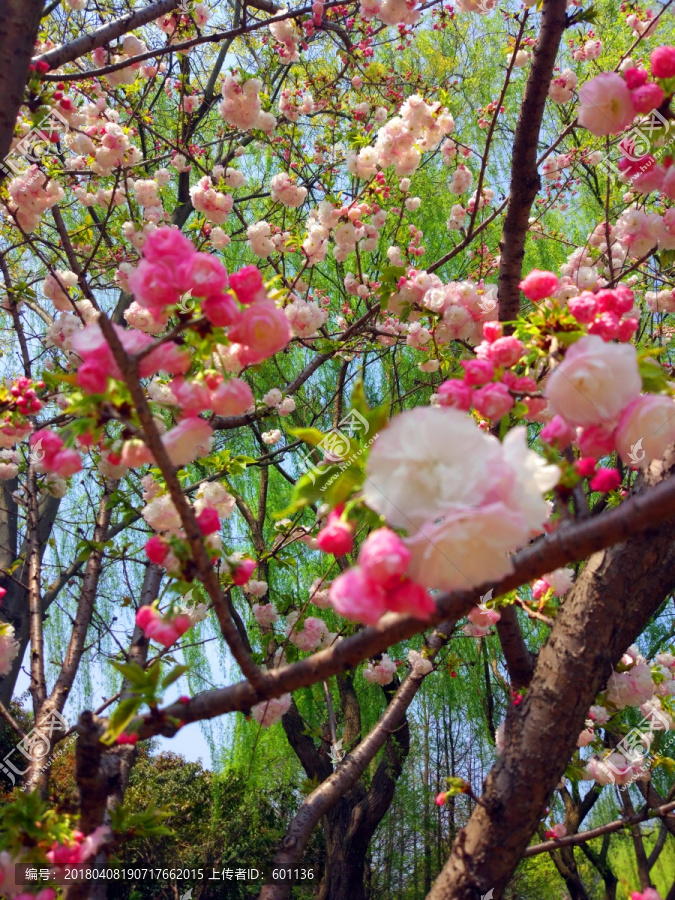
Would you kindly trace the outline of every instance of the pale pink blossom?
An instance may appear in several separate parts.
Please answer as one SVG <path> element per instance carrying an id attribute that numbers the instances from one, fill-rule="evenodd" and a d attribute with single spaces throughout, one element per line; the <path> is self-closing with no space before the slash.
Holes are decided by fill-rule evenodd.
<path id="1" fill-rule="evenodd" d="M 579 91 L 580 106 L 578 114 L 578 123 L 597 136 L 602 136 L 619 133 L 630 125 L 635 115 L 630 92 L 624 79 L 618 74 L 611 72 L 604 72 L 584 84 Z"/>
<path id="2" fill-rule="evenodd" d="M 364 494 L 367 504 L 383 516 L 390 526 L 407 530 L 406 544 L 413 554 L 408 575 L 425 586 L 452 589 L 476 586 L 511 572 L 510 553 L 527 540 L 531 532 L 541 528 L 549 513 L 542 494 L 553 487 L 560 475 L 557 466 L 547 466 L 541 458 L 527 448 L 524 428 L 513 429 L 504 445 L 481 430 L 460 411 L 446 408 L 418 408 L 395 417 L 374 441 L 368 462 Z"/>
<path id="3" fill-rule="evenodd" d="M 15 639 L 15 631 L 13 625 L 0 621 L 0 676 L 4 677 L 8 675 L 11 669 L 12 664 L 18 654 L 20 647 L 19 643 Z"/>
<path id="4" fill-rule="evenodd" d="M 215 510 L 221 519 L 225 519 L 229 517 L 234 509 L 235 505 L 235 499 L 227 490 L 225 486 L 217 482 L 207 482 L 201 484 L 195 496 L 194 507 L 195 512 L 198 516 L 205 508 L 210 508 Z"/>
<path id="5" fill-rule="evenodd" d="M 210 452 L 213 433 L 211 426 L 204 420 L 198 417 L 190 417 L 184 419 L 161 438 L 173 466 L 184 466 L 201 457 L 206 456 Z"/>
<path id="6" fill-rule="evenodd" d="M 430 673 L 433 669 L 433 665 L 432 661 L 424 656 L 419 652 L 415 650 L 410 650 L 407 657 L 408 661 L 411 666 L 413 673 L 417 675 L 425 675 Z"/>
<path id="7" fill-rule="evenodd" d="M 251 712 L 254 718 L 260 726 L 266 728 L 280 721 L 283 716 L 288 710 L 291 704 L 291 693 L 286 693 L 280 697 L 262 701 L 252 707 Z"/>
<path id="8" fill-rule="evenodd" d="M 264 627 L 272 625 L 279 620 L 279 615 L 275 606 L 271 603 L 269 603 L 262 605 L 255 603 L 252 607 L 253 614 L 258 624 Z"/>
<path id="9" fill-rule="evenodd" d="M 223 382 L 211 393 L 210 406 L 218 415 L 229 416 L 243 415 L 254 403 L 253 394 L 248 384 L 239 378 L 233 378 Z"/>
<path id="10" fill-rule="evenodd" d="M 637 364 L 637 354 L 634 346 L 626 344 L 618 345 L 606 343 L 597 335 L 590 335 L 582 338 L 569 348 L 563 361 L 553 372 L 546 385 L 545 392 L 551 412 L 560 414 L 569 423 L 582 426 L 616 424 L 623 410 L 641 393 L 642 383 Z"/>
<path id="11" fill-rule="evenodd" d="M 245 592 L 255 597 L 260 598 L 264 596 L 268 589 L 268 583 L 265 581 L 250 579 L 244 587 Z"/>
<path id="12" fill-rule="evenodd" d="M 639 659 L 628 671 L 618 672 L 614 671 L 607 682 L 607 700 L 620 710 L 628 706 L 638 706 L 650 699 L 655 691 L 650 667 L 645 660 Z"/>
<path id="13" fill-rule="evenodd" d="M 664 395 L 646 394 L 637 398 L 624 410 L 616 430 L 616 447 L 624 463 L 632 468 L 645 468 L 655 459 L 662 459 L 668 447 L 675 442 L 675 402 L 672 397 Z"/>
<path id="14" fill-rule="evenodd" d="M 291 328 L 285 315 L 270 300 L 260 300 L 247 307 L 243 312 L 240 320 L 230 331 L 229 336 L 231 341 L 244 345 L 245 349 L 240 356 L 246 364 L 255 364 L 263 361 L 286 347 L 292 336 Z"/>
<path id="15" fill-rule="evenodd" d="M 396 663 L 389 657 L 387 653 L 383 653 L 380 660 L 375 662 L 371 661 L 368 662 L 363 672 L 364 679 L 369 682 L 384 685 L 391 683 L 396 673 Z"/>

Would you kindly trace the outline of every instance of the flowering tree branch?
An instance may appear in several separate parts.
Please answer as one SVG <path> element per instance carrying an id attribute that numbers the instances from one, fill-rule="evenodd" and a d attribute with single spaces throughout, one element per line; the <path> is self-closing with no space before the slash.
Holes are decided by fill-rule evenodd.
<path id="1" fill-rule="evenodd" d="M 188 538 L 199 575 L 212 601 L 224 637 L 243 673 L 257 688 L 263 684 L 263 678 L 261 672 L 251 659 L 242 642 L 223 596 L 217 575 L 211 563 L 192 509 L 186 499 L 165 448 L 160 438 L 145 396 L 138 380 L 137 364 L 126 353 L 111 323 L 105 314 L 101 314 L 99 320 L 104 335 L 122 372 L 135 404 L 143 427 L 147 444 L 162 472 L 170 492 L 172 500 L 181 517 Z"/>
<path id="2" fill-rule="evenodd" d="M 170 12 L 178 7 L 182 0 L 157 0 L 140 9 L 131 12 L 100 27 L 90 34 L 85 34 L 68 43 L 57 47 L 33 59 L 34 63 L 41 62 L 46 63 L 50 69 L 58 68 L 69 62 L 72 62 L 89 53 L 98 47 L 104 46 L 135 29 L 147 24 Z"/>
<path id="3" fill-rule="evenodd" d="M 237 710 L 248 711 L 255 703 L 315 683 L 347 669 L 432 625 L 447 620 L 454 623 L 468 612 L 491 587 L 497 597 L 566 564 L 584 559 L 591 553 L 616 544 L 675 515 L 675 478 L 667 480 L 627 500 L 619 507 L 608 511 L 598 518 L 575 522 L 518 553 L 514 558 L 514 572 L 495 585 L 485 585 L 474 590 L 440 595 L 437 600 L 437 610 L 426 623 L 409 616 L 387 614 L 374 626 L 367 627 L 333 646 L 291 665 L 262 674 L 258 690 L 246 681 L 227 687 L 198 694 L 185 704 L 174 704 L 163 711 L 165 717 L 175 717 L 186 723 L 211 718 Z M 144 723 L 138 720 L 139 734 L 143 739 L 158 733 L 174 733 L 171 724 Z"/>
<path id="4" fill-rule="evenodd" d="M 670 802 L 657 807 L 651 807 L 640 813 L 627 817 L 623 817 L 593 829 L 532 845 L 524 851 L 523 857 L 527 858 L 562 847 L 579 845 L 600 836 L 627 828 L 655 818 L 663 818 L 664 822 L 670 822 L 671 826 L 675 825 L 675 817 L 673 813 L 675 809 L 675 802 Z"/>
<path id="5" fill-rule="evenodd" d="M 675 557 L 671 526 L 651 523 L 643 533 L 633 536 L 625 543 L 592 555 L 559 612 L 546 645 L 541 649 L 532 681 L 521 705 L 510 709 L 506 719 L 505 748 L 485 784 L 484 793 L 467 826 L 458 835 L 449 858 L 430 893 L 429 899 L 471 900 L 480 892 L 494 887 L 496 897 L 500 897 L 539 822 L 543 810 L 575 746 L 589 708 L 621 656 L 675 585 L 671 567 Z M 514 816 L 519 820 L 517 835 L 514 829 Z"/>

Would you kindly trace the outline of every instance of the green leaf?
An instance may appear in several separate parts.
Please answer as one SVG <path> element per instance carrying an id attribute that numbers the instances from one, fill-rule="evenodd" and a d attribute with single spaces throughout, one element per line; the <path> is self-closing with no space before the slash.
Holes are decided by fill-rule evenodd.
<path id="1" fill-rule="evenodd" d="M 179 679 L 190 667 L 186 665 L 176 665 L 164 678 L 161 683 L 162 689 L 165 689 Z"/>
<path id="2" fill-rule="evenodd" d="M 158 659 L 153 664 L 147 671 L 149 685 L 153 688 L 153 693 L 158 688 L 161 671 L 161 665 Z"/>
<path id="3" fill-rule="evenodd" d="M 638 366 L 642 381 L 643 391 L 650 393 L 655 393 L 670 392 L 670 388 L 667 374 L 663 367 L 652 356 L 644 356 L 638 359 Z"/>
<path id="4" fill-rule="evenodd" d="M 108 745 L 112 745 L 120 734 L 122 733 L 137 713 L 143 702 L 141 697 L 136 696 L 121 701 L 109 719 L 107 730 L 101 738 L 101 742 Z"/>
<path id="5" fill-rule="evenodd" d="M 332 466 L 322 471 L 316 473 L 306 473 L 297 480 L 294 487 L 290 505 L 284 510 L 275 514 L 274 518 L 279 519 L 289 516 L 319 499 L 325 497 L 325 493 L 321 490 L 333 477 L 338 467 Z"/>
<path id="6" fill-rule="evenodd" d="M 362 464 L 353 463 L 349 467 L 339 474 L 335 481 L 325 487 L 325 490 L 320 491 L 320 496 L 333 507 L 338 505 L 343 502 L 357 489 L 362 486 L 365 475 L 365 471 Z"/>
<path id="7" fill-rule="evenodd" d="M 123 663 L 112 661 L 113 667 L 119 671 L 132 687 L 142 690 L 146 689 L 148 682 L 147 672 L 135 662 Z"/>
<path id="8" fill-rule="evenodd" d="M 324 440 L 325 436 L 322 432 L 315 428 L 289 428 L 287 430 L 292 436 L 300 439 L 313 446 L 320 446 Z"/>

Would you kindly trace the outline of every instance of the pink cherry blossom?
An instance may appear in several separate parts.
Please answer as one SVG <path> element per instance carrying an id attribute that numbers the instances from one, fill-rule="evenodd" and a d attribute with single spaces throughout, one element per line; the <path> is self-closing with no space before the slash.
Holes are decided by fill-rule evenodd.
<path id="1" fill-rule="evenodd" d="M 526 297 L 533 302 L 538 302 L 553 295 L 559 289 L 559 282 L 557 276 L 552 272 L 533 269 L 520 283 L 519 287 Z"/>
<path id="2" fill-rule="evenodd" d="M 487 357 L 494 365 L 507 368 L 513 366 L 520 360 L 523 350 L 523 346 L 522 342 L 513 336 L 504 336 L 496 339 L 487 347 Z"/>
<path id="3" fill-rule="evenodd" d="M 255 302 L 266 299 L 266 293 L 261 273 L 257 267 L 253 265 L 249 265 L 230 275 L 229 283 L 230 287 L 235 293 L 240 303 L 244 305 L 249 305 Z"/>
<path id="4" fill-rule="evenodd" d="M 64 478 L 69 477 L 82 469 L 82 460 L 79 454 L 73 449 L 65 447 L 62 439 L 55 433 L 47 429 L 42 429 L 31 436 L 30 443 L 33 448 L 38 446 L 43 455 L 39 462 L 43 471 L 52 472 Z"/>
<path id="5" fill-rule="evenodd" d="M 650 58 L 650 66 L 653 77 L 667 79 L 675 77 L 675 46 L 661 46 L 652 51 Z"/>
<path id="6" fill-rule="evenodd" d="M 592 425 L 580 430 L 577 439 L 577 443 L 581 452 L 584 457 L 591 457 L 595 460 L 612 453 L 615 449 L 616 435 L 613 426 Z"/>
<path id="7" fill-rule="evenodd" d="M 617 489 L 621 482 L 621 477 L 617 469 L 613 468 L 599 468 L 596 473 L 589 483 L 591 490 L 601 492 L 608 492 Z"/>
<path id="8" fill-rule="evenodd" d="M 469 384 L 463 380 L 455 379 L 451 379 L 442 383 L 437 390 L 440 405 L 467 411 L 473 406 L 473 391 Z"/>
<path id="9" fill-rule="evenodd" d="M 201 306 L 202 313 L 206 316 L 210 323 L 216 327 L 228 327 L 235 324 L 239 320 L 240 312 L 233 297 L 229 294 L 215 294 L 208 297 L 202 301 Z"/>
<path id="10" fill-rule="evenodd" d="M 384 685 L 391 683 L 396 673 L 396 663 L 389 657 L 387 653 L 383 653 L 380 660 L 374 662 L 370 660 L 363 672 L 364 679 L 369 682 Z"/>
<path id="11" fill-rule="evenodd" d="M 181 614 L 174 617 L 163 617 L 155 607 L 149 606 L 141 606 L 136 615 L 136 623 L 148 639 L 152 639 L 166 647 L 173 645 L 191 626 L 191 622 L 188 616 Z"/>
<path id="12" fill-rule="evenodd" d="M 203 535 L 208 535 L 220 531 L 220 519 L 216 510 L 210 507 L 206 507 L 196 517 L 197 524 Z"/>
<path id="13" fill-rule="evenodd" d="M 146 543 L 144 548 L 146 555 L 150 561 L 158 565 L 163 564 L 169 552 L 169 548 L 164 539 L 157 535 L 153 535 Z"/>
<path id="14" fill-rule="evenodd" d="M 317 536 L 317 542 L 320 549 L 326 553 L 331 553 L 337 556 L 341 556 L 351 552 L 353 545 L 353 536 L 351 526 L 345 521 L 341 519 L 341 512 L 336 509 L 329 514 L 328 520 L 326 526 L 320 530 Z"/>
<path id="15" fill-rule="evenodd" d="M 254 559 L 244 558 L 233 564 L 231 575 L 233 581 L 235 585 L 242 586 L 248 582 L 257 565 Z"/>
<path id="16" fill-rule="evenodd" d="M 568 307 L 572 315 L 581 323 L 589 323 L 593 321 L 597 312 L 598 306 L 594 296 L 590 291 L 585 291 L 579 295 L 568 300 Z"/>
<path id="17" fill-rule="evenodd" d="M 501 615 L 498 610 L 485 608 L 481 606 L 476 606 L 467 615 L 468 620 L 474 625 L 480 628 L 487 628 L 497 622 L 501 619 Z"/>
<path id="18" fill-rule="evenodd" d="M 399 536 L 389 528 L 380 528 L 370 534 L 360 549 L 358 561 L 368 577 L 388 591 L 395 589 L 400 584 L 410 562 L 411 554 Z"/>
<path id="19" fill-rule="evenodd" d="M 286 347 L 292 336 L 292 329 L 284 313 L 268 300 L 260 300 L 245 309 L 237 323 L 230 329 L 229 336 L 231 341 L 242 344 L 245 348 L 241 355 L 242 361 L 246 364 L 255 364 L 263 361 Z"/>
<path id="20" fill-rule="evenodd" d="M 514 399 L 511 395 L 508 388 L 504 383 L 490 383 L 476 390 L 473 396 L 473 405 L 478 412 L 493 421 L 501 419 L 514 405 Z"/>
<path id="21" fill-rule="evenodd" d="M 460 361 L 465 373 L 465 380 L 466 384 L 472 386 L 483 385 L 492 380 L 494 376 L 494 369 L 493 364 L 488 360 L 476 359 L 464 360 Z"/>
<path id="22" fill-rule="evenodd" d="M 205 382 L 196 380 L 187 381 L 179 376 L 171 381 L 168 385 L 172 394 L 176 400 L 176 405 L 180 408 L 182 417 L 188 417 L 197 415 L 210 407 L 211 393 L 208 386 Z"/>
<path id="23" fill-rule="evenodd" d="M 183 420 L 161 438 L 173 466 L 184 466 L 199 458 L 207 455 L 210 451 L 213 431 L 210 425 L 204 420 L 196 416 L 192 416 Z"/>
<path id="24" fill-rule="evenodd" d="M 98 359 L 90 358 L 79 367 L 77 371 L 77 381 L 86 393 L 93 394 L 102 394 L 106 391 L 110 369 L 107 359 Z"/>
<path id="25" fill-rule="evenodd" d="M 85 838 L 80 831 L 75 833 L 73 842 L 69 844 L 61 844 L 54 842 L 51 848 L 46 854 L 47 860 L 53 865 L 78 865 L 96 854 L 101 846 L 112 838 L 112 834 L 108 826 L 100 826 Z"/>
<path id="26" fill-rule="evenodd" d="M 163 262 L 151 262 L 147 259 L 142 259 L 137 268 L 128 275 L 128 283 L 138 305 L 151 311 L 153 315 L 161 314 L 165 307 L 176 304 L 188 288 L 176 282 L 175 273 Z"/>
<path id="27" fill-rule="evenodd" d="M 210 403 L 211 407 L 218 415 L 229 416 L 241 415 L 254 405 L 254 399 L 253 394 L 248 384 L 239 378 L 234 378 L 223 382 L 212 392 Z"/>
<path id="28" fill-rule="evenodd" d="M 291 694 L 287 693 L 278 698 L 273 698 L 266 700 L 254 705 L 251 710 L 253 716 L 260 726 L 266 728 L 280 721 L 290 707 L 291 703 Z"/>
<path id="29" fill-rule="evenodd" d="M 158 263 L 169 259 L 173 261 L 175 265 L 179 265 L 196 253 L 194 246 L 177 228 L 169 227 L 161 227 L 149 233 L 143 246 L 143 257 L 153 263 Z"/>
<path id="30" fill-rule="evenodd" d="M 227 269 L 214 254 L 200 252 L 191 254 L 181 263 L 179 273 L 179 280 L 181 284 L 188 284 L 193 296 L 204 297 L 220 294 L 227 287 L 228 276 Z"/>
<path id="31" fill-rule="evenodd" d="M 649 113 L 654 109 L 658 109 L 662 104 L 664 97 L 664 92 L 658 85 L 652 82 L 637 88 L 631 92 L 631 98 L 634 108 L 637 113 L 645 114 Z"/>
<path id="32" fill-rule="evenodd" d="M 569 423 L 577 425 L 604 425 L 616 423 L 623 409 L 641 393 L 642 380 L 638 370 L 636 349 L 631 345 L 617 345 L 605 343 L 599 336 L 589 335 L 579 340 L 569 348 L 563 361 L 553 372 L 548 380 L 545 390 L 551 412 L 561 414 Z"/>
<path id="33" fill-rule="evenodd" d="M 386 611 L 385 592 L 381 586 L 371 580 L 360 566 L 355 566 L 339 575 L 332 583 L 330 589 L 330 601 L 337 613 L 350 619 L 372 625 L 376 624 Z"/>
<path id="34" fill-rule="evenodd" d="M 663 458 L 668 447 L 675 442 L 675 402 L 671 396 L 647 394 L 637 398 L 624 410 L 616 430 L 616 446 L 623 462 L 632 468 L 646 468 L 652 460 Z"/>
<path id="35" fill-rule="evenodd" d="M 576 437 L 576 430 L 571 426 L 560 416 L 556 415 L 540 432 L 540 439 L 546 443 L 559 448 L 564 449 L 569 446 Z"/>
<path id="36" fill-rule="evenodd" d="M 279 620 L 279 614 L 274 604 L 270 603 L 260 605 L 256 603 L 252 607 L 253 614 L 258 624 L 262 626 L 270 626 Z"/>
<path id="37" fill-rule="evenodd" d="M 483 336 L 485 340 L 491 343 L 493 342 L 502 336 L 503 328 L 502 324 L 497 321 L 489 321 L 483 323 Z"/>
<path id="38" fill-rule="evenodd" d="M 635 115 L 630 92 L 623 78 L 618 74 L 611 72 L 604 72 L 585 83 L 579 91 L 580 106 L 578 116 L 579 124 L 595 135 L 602 136 L 618 133 L 630 125 Z"/>

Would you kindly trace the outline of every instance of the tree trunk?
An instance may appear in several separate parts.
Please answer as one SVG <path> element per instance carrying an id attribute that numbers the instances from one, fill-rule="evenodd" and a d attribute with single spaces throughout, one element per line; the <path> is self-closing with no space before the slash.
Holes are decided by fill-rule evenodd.
<path id="1" fill-rule="evenodd" d="M 591 556 L 558 613 L 548 641 L 541 650 L 529 691 L 520 707 L 511 707 L 507 713 L 504 750 L 486 781 L 482 801 L 455 842 L 452 853 L 430 893 L 429 900 L 475 900 L 492 888 L 495 900 L 499 900 L 518 863 L 575 746 L 589 708 L 624 652 L 675 586 L 675 551 L 672 522 L 668 521 L 621 544 Z M 660 478 L 664 467 L 654 464 L 649 472 L 652 483 Z M 669 469 L 674 457 L 669 454 Z"/>

